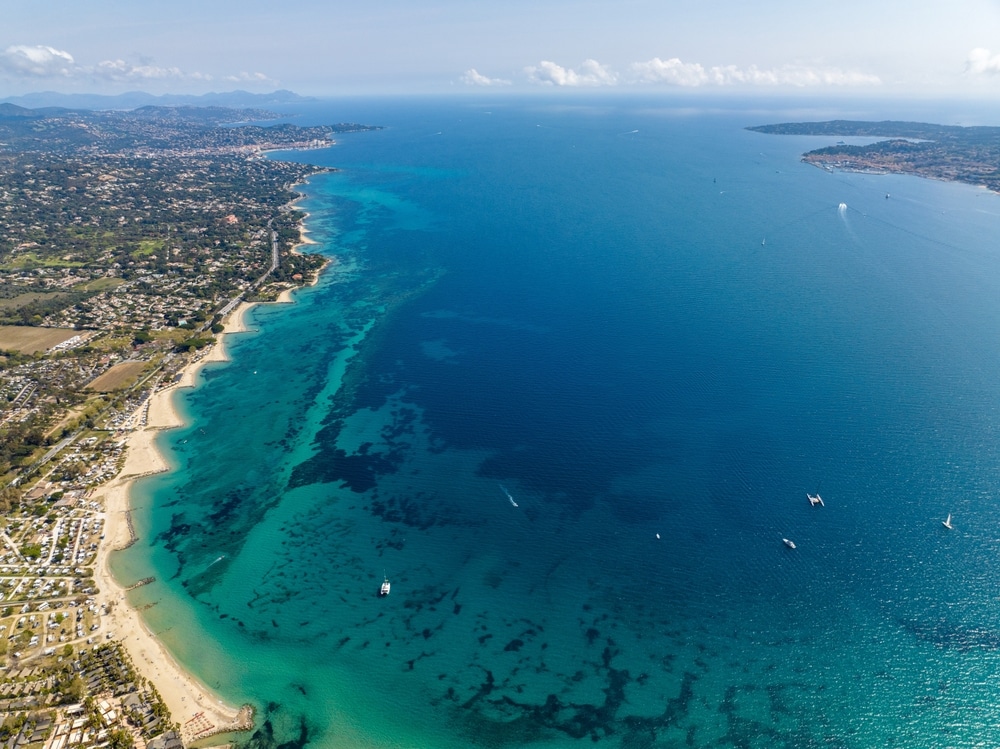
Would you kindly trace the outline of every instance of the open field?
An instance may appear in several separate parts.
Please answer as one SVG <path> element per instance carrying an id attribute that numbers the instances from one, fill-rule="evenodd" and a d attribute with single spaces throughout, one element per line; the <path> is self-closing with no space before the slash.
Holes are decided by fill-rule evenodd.
<path id="1" fill-rule="evenodd" d="M 71 267 L 82 267 L 86 264 L 81 261 L 68 261 L 61 258 L 51 257 L 44 257 L 36 253 L 25 253 L 7 262 L 0 265 L 0 269 L 7 270 L 21 270 L 42 267 L 56 267 L 60 268 Z"/>
<path id="2" fill-rule="evenodd" d="M 74 290 L 92 292 L 98 292 L 113 289 L 125 283 L 124 279 L 116 278 L 100 277 L 74 287 Z"/>
<path id="3" fill-rule="evenodd" d="M 122 389 L 134 383 L 147 366 L 149 362 L 123 362 L 112 367 L 107 371 L 86 385 L 86 389 L 98 392 L 109 392 Z"/>
<path id="4" fill-rule="evenodd" d="M 26 326 L 0 326 L 0 350 L 15 350 L 21 353 L 30 354 L 48 349 L 79 334 L 76 330 L 65 328 L 46 328 Z"/>
<path id="5" fill-rule="evenodd" d="M 65 292 L 29 292 L 10 298 L 0 299 L 0 309 L 18 309 L 34 302 L 42 300 L 50 300 L 68 296 Z"/>

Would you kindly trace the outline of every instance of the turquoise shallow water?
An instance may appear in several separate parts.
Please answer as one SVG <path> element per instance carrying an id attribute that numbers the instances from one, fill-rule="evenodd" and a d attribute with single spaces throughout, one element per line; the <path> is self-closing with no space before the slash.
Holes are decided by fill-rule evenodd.
<path id="1" fill-rule="evenodd" d="M 799 154 L 824 140 L 750 134 L 744 126 L 799 118 L 796 113 L 698 110 L 655 103 L 354 102 L 350 118 L 389 126 L 383 131 L 345 136 L 336 148 L 287 156 L 342 169 L 313 178 L 306 189 L 310 234 L 338 263 L 292 305 L 261 306 L 252 313 L 254 332 L 233 337 L 231 363 L 210 367 L 181 403 L 191 425 L 163 436 L 177 470 L 142 483 L 134 497 L 140 542 L 113 560 L 123 582 L 155 573 L 158 581 L 132 594 L 176 656 L 228 699 L 257 704 L 262 728 L 247 742 L 258 746 L 676 746 L 980 746 L 997 724 L 1000 617 L 997 423 L 1000 320 L 999 198 L 974 188 L 904 177 L 832 174 L 799 163 Z M 295 121 L 348 120 L 340 107 L 321 102 Z M 376 597 L 383 572 L 393 580 L 389 598 Z M 810 509 L 805 492 L 821 492 L 827 507 Z"/>

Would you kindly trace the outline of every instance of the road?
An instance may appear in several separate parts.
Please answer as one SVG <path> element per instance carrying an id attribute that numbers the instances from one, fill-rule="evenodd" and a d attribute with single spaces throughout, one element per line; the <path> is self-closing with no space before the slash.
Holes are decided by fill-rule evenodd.
<path id="1" fill-rule="evenodd" d="M 270 275 L 277 271 L 279 264 L 279 249 L 277 232 L 273 230 L 272 225 L 273 219 L 269 219 L 267 223 L 267 227 L 271 235 L 271 264 L 267 271 L 256 280 L 244 291 L 239 294 L 228 302 L 218 311 L 217 316 L 223 318 L 235 309 L 236 306 L 243 301 L 247 293 L 255 290 L 261 286 Z M 202 329 L 207 328 L 211 323 L 206 323 Z"/>

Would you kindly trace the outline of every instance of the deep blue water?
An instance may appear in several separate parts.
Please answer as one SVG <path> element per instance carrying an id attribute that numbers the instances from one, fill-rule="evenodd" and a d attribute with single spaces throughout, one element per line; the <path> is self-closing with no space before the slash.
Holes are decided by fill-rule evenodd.
<path id="1" fill-rule="evenodd" d="M 343 136 L 333 149 L 281 155 L 341 170 L 310 179 L 302 205 L 316 249 L 337 259 L 315 288 L 298 292 L 295 304 L 258 307 L 251 316 L 256 333 L 233 337 L 231 363 L 210 368 L 181 404 L 192 424 L 164 437 L 178 470 L 143 483 L 134 498 L 142 541 L 114 560 L 122 580 L 155 574 L 159 581 L 132 594 L 173 652 L 224 696 L 260 707 L 256 745 L 375 746 L 845 746 L 980 746 L 994 734 L 1000 699 L 1000 523 L 997 427 L 1000 416 L 1000 197 L 975 188 L 905 177 L 828 173 L 799 162 L 800 153 L 830 140 L 753 134 L 746 125 L 839 115 L 612 100 L 593 102 L 502 100 L 314 103 L 294 122 L 364 121 L 387 129 Z M 384 573 L 393 581 L 389 598 L 375 596 Z M 826 507 L 810 508 L 805 492 L 822 493 Z"/>

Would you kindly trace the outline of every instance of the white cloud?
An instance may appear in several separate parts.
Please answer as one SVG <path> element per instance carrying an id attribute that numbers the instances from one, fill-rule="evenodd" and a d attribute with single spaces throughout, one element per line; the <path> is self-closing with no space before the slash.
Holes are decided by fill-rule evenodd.
<path id="1" fill-rule="evenodd" d="M 579 71 L 563 67 L 551 61 L 541 61 L 537 67 L 533 66 L 524 68 L 530 82 L 547 85 L 575 87 L 616 85 L 617 81 L 617 75 L 613 73 L 605 66 L 592 59 L 587 59 L 581 65 Z"/>
<path id="2" fill-rule="evenodd" d="M 479 73 L 476 69 L 473 68 L 468 70 L 461 76 L 460 80 L 467 85 L 488 87 L 491 86 L 504 86 L 511 85 L 512 81 L 498 78 L 490 78 Z"/>
<path id="3" fill-rule="evenodd" d="M 254 83 L 270 85 L 277 85 L 278 81 L 260 72 L 251 72 L 243 71 L 238 74 L 226 76 L 224 80 L 240 83 Z"/>
<path id="4" fill-rule="evenodd" d="M 0 56 L 0 70 L 16 75 L 28 77 L 69 77 L 74 75 L 79 69 L 70 53 L 47 46 L 12 45 L 8 47 Z"/>
<path id="5" fill-rule="evenodd" d="M 183 80 L 212 80 L 210 75 L 199 73 L 187 73 L 176 67 L 164 67 L 148 64 L 135 65 L 119 59 L 102 61 L 92 71 L 95 76 L 115 81 Z"/>
<path id="6" fill-rule="evenodd" d="M 879 85 L 881 81 L 877 76 L 864 73 L 846 72 L 836 68 L 821 68 L 791 65 L 772 69 L 761 69 L 756 66 L 743 68 L 733 65 L 705 67 L 699 63 L 684 62 L 678 58 L 663 59 L 654 58 L 645 62 L 636 62 L 630 66 L 628 75 L 621 79 L 607 67 L 591 59 L 586 61 L 576 70 L 547 61 L 525 69 L 530 82 L 545 85 L 574 87 L 615 85 L 619 83 L 637 84 L 659 84 L 683 87 L 733 86 L 788 87 Z"/>
<path id="7" fill-rule="evenodd" d="M 966 63 L 965 72 L 974 75 L 994 75 L 1000 73 L 1000 54 L 993 55 L 988 49 L 982 48 L 975 48 L 969 52 Z"/>
<path id="8" fill-rule="evenodd" d="M 699 63 L 683 63 L 679 58 L 672 58 L 665 61 L 658 58 L 641 63 L 637 62 L 631 65 L 631 71 L 639 82 L 650 83 L 663 83 L 681 86 L 696 86 L 703 85 L 708 81 L 707 73 Z"/>
<path id="9" fill-rule="evenodd" d="M 9 79 L 57 78 L 82 80 L 93 79 L 122 83 L 165 82 L 206 82 L 214 80 L 211 74 L 195 71 L 187 71 L 175 66 L 161 66 L 147 60 L 132 63 L 122 59 L 103 60 L 92 66 L 80 65 L 69 52 L 42 45 L 13 45 L 0 52 L 0 74 Z M 225 81 L 273 86 L 278 82 L 261 72 L 242 72 L 224 77 Z"/>
<path id="10" fill-rule="evenodd" d="M 790 65 L 779 68 L 763 70 L 755 66 L 743 68 L 733 65 L 706 68 L 698 63 L 685 63 L 676 57 L 666 60 L 655 58 L 648 61 L 633 63 L 630 67 L 634 80 L 641 83 L 657 83 L 687 87 L 712 86 L 792 86 L 796 87 L 877 85 L 882 83 L 877 76 L 865 73 L 847 72 L 834 68 L 816 68 Z"/>

